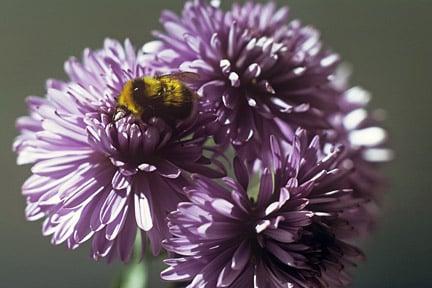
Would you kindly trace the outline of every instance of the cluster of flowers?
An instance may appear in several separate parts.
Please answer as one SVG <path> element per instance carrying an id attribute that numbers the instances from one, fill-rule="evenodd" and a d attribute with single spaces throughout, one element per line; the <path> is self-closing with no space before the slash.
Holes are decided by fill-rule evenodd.
<path id="1" fill-rule="evenodd" d="M 64 243 L 73 250 L 90 239 L 93 259 L 130 261 L 137 233 L 141 234 L 143 254 L 148 243 L 155 255 L 166 249 L 173 256 L 165 262 L 170 267 L 160 274 L 164 280 L 185 282 L 187 287 L 345 287 L 350 283 L 350 270 L 363 255 L 352 243 L 373 226 L 382 179 L 378 170 L 381 163 L 390 159 L 391 153 L 386 147 L 386 133 L 379 125 L 379 115 L 367 111 L 368 93 L 360 88 L 350 88 L 346 71 L 341 70 L 339 56 L 323 48 L 317 31 L 295 20 L 288 22 L 288 8 L 277 9 L 274 4 L 234 4 L 231 10 L 225 12 L 217 6 L 199 0 L 186 3 L 181 16 L 165 11 L 160 19 L 166 32 L 155 32 L 156 41 L 150 42 L 137 52 L 127 39 L 123 45 L 115 40 L 106 40 L 103 48 L 97 51 L 85 50 L 82 61 L 72 58 L 64 64 L 69 81 L 48 80 L 46 98 L 28 97 L 29 116 L 17 119 L 20 135 L 13 144 L 20 164 L 32 164 L 32 174 L 22 188 L 27 201 L 26 216 L 31 221 L 44 218 L 43 234 L 52 236 L 52 244 Z M 144 121 L 131 115 L 114 120 L 118 96 L 127 82 L 143 76 L 166 74 L 186 70 L 200 75 L 192 84 L 199 97 L 195 116 L 172 127 L 159 118 Z"/>

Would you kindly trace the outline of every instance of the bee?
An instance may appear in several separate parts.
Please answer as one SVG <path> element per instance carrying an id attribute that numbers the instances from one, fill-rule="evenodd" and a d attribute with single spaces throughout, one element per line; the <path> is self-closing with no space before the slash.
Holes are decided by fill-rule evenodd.
<path id="1" fill-rule="evenodd" d="M 164 119 L 168 124 L 172 124 L 179 120 L 187 119 L 192 113 L 194 108 L 194 103 L 197 99 L 196 93 L 189 88 L 184 82 L 189 82 L 199 78 L 198 74 L 187 72 L 181 72 L 177 73 L 158 76 L 146 76 L 128 81 L 124 86 L 117 99 L 117 108 L 112 120 L 116 121 L 126 116 L 131 114 L 136 118 L 145 121 L 151 118 L 156 117 Z"/>

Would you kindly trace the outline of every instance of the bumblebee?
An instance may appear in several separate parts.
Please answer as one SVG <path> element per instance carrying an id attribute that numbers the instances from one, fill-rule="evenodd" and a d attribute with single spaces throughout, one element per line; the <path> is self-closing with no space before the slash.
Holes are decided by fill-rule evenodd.
<path id="1" fill-rule="evenodd" d="M 116 121 L 130 114 L 134 115 L 137 119 L 145 120 L 155 117 L 163 118 L 167 123 L 172 124 L 179 120 L 183 120 L 187 118 L 192 114 L 197 96 L 184 82 L 187 82 L 198 79 L 198 74 L 186 72 L 157 76 L 147 76 L 131 80 L 126 83 L 118 97 L 117 102 L 117 109 L 113 118 Z"/>

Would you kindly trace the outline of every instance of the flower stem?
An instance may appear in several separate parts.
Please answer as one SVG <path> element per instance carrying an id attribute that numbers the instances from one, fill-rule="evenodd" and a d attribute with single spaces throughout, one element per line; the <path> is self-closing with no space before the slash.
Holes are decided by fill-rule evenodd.
<path id="1" fill-rule="evenodd" d="M 133 259 L 129 265 L 124 268 L 117 282 L 117 284 L 113 287 L 118 288 L 149 288 L 149 271 L 151 263 L 150 255 L 147 252 L 144 257 L 141 257 L 141 240 L 139 235 L 138 235 L 135 242 L 134 254 Z"/>

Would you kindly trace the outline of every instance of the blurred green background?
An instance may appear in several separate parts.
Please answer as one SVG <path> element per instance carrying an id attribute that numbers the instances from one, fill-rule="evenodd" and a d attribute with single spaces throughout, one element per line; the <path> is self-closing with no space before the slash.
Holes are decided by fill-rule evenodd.
<path id="1" fill-rule="evenodd" d="M 430 30 L 432 26 L 432 1 L 408 0 L 312 0 L 277 1 L 292 6 L 292 16 L 319 28 L 327 45 L 340 53 L 354 68 L 354 83 L 364 86 L 374 93 L 373 107 L 382 107 L 388 111 L 387 125 L 398 157 L 387 169 L 393 187 L 386 196 L 385 211 L 379 231 L 364 246 L 369 259 L 356 274 L 354 287 L 407 287 L 422 288 L 432 287 L 431 259 L 432 215 L 432 195 L 431 186 L 432 159 L 430 155 L 432 146 L 431 110 L 432 100 L 432 39 Z M 20 193 L 20 186 L 28 174 L 28 167 L 17 167 L 10 146 L 15 135 L 14 121 L 17 116 L 25 114 L 24 98 L 28 95 L 44 95 L 44 80 L 51 77 L 64 78 L 63 63 L 68 56 L 80 55 L 84 47 L 99 48 L 106 36 L 121 39 L 130 37 L 137 46 L 150 39 L 150 31 L 158 26 L 158 16 L 163 7 L 180 11 L 183 1 L 140 0 L 116 1 L 0 0 L 0 123 L 1 127 L 0 156 L 0 181 L 1 187 L 0 212 L 0 287 L 87 288 L 110 287 L 120 268 L 119 264 L 111 265 L 93 262 L 88 255 L 88 246 L 69 252 L 63 247 L 54 247 L 40 233 L 40 223 L 26 222 L 24 218 L 24 200 Z M 162 284 L 155 283 L 150 287 L 162 287 Z"/>

